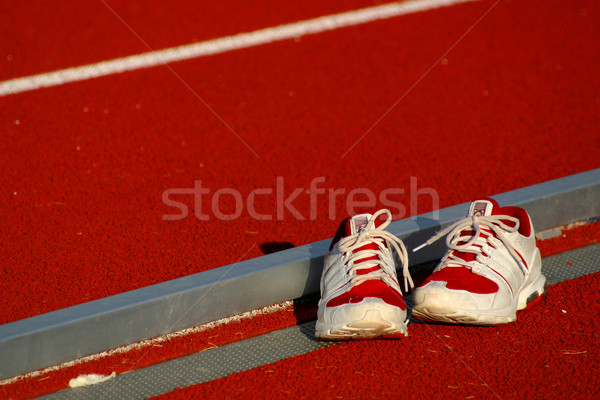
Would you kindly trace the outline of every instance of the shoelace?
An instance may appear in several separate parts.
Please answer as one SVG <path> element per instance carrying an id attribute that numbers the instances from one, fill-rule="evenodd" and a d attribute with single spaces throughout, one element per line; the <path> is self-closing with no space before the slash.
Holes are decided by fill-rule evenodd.
<path id="1" fill-rule="evenodd" d="M 415 252 L 426 246 L 435 242 L 447 234 L 446 240 L 446 244 L 449 249 L 479 255 L 482 251 L 482 246 L 486 244 L 489 238 L 494 236 L 491 233 L 480 228 L 485 227 L 495 234 L 496 238 L 502 242 L 512 256 L 517 262 L 523 273 L 528 274 L 528 270 L 522 259 L 512 245 L 506 238 L 504 233 L 512 233 L 517 231 L 521 222 L 516 218 L 505 215 L 494 215 L 490 216 L 473 216 L 460 220 L 437 233 L 426 242 L 412 250 Z M 457 264 L 472 268 L 473 264 L 451 253 L 443 260 L 443 266 L 450 264 Z M 466 231 L 473 231 L 470 238 L 465 242 L 467 236 L 462 233 Z M 514 223 L 514 226 L 509 225 L 503 221 L 509 221 Z M 481 247 L 470 247 L 476 245 Z"/>
<path id="2" fill-rule="evenodd" d="M 363 275 L 356 274 L 351 280 L 351 284 L 356 285 L 370 279 L 378 278 L 385 279 L 387 276 L 391 278 L 386 270 L 385 262 L 381 259 L 383 255 L 382 249 L 386 241 L 392 244 L 396 251 L 401 262 L 404 279 L 405 290 L 408 291 L 408 285 L 413 288 L 414 284 L 408 268 L 408 256 L 407 251 L 402 241 L 395 236 L 384 230 L 390 223 L 392 219 L 391 212 L 385 208 L 375 213 L 368 222 L 366 226 L 356 235 L 349 236 L 340 240 L 338 244 L 339 250 L 341 254 L 351 252 L 369 243 L 374 243 L 378 246 L 378 250 L 371 249 L 361 250 L 353 254 L 346 262 L 355 270 L 360 270 L 369 269 L 377 266 L 381 268 Z M 377 228 L 373 227 L 377 218 L 384 213 L 388 215 L 388 219 Z M 363 261 L 357 264 L 357 262 L 373 256 L 379 257 L 376 259 Z"/>

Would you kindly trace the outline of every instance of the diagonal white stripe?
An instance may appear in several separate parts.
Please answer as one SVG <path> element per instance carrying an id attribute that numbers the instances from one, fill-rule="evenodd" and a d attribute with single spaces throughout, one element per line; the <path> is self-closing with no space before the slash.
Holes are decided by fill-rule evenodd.
<path id="1" fill-rule="evenodd" d="M 259 30 L 162 50 L 136 55 L 30 76 L 0 82 L 0 96 L 4 96 L 46 87 L 50 87 L 109 75 L 124 72 L 161 65 L 167 63 L 227 52 L 235 50 L 322 32 L 329 31 L 349 26 L 362 24 L 381 19 L 385 19 L 426 10 L 443 7 L 476 0 L 412 0 L 407 2 L 386 4 L 297 22 Z"/>

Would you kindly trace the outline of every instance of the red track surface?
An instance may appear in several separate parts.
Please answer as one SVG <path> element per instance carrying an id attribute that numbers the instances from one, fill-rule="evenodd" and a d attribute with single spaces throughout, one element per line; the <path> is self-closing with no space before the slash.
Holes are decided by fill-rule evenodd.
<path id="1" fill-rule="evenodd" d="M 374 2 L 365 0 L 352 0 L 341 2 L 326 0 L 316 3 L 305 0 L 295 1 L 284 6 L 276 0 L 264 0 L 253 2 L 226 0 L 216 3 L 206 2 L 200 3 L 188 0 L 175 0 L 167 2 L 156 0 L 143 1 L 107 0 L 92 2 L 83 2 L 71 0 L 58 0 L 50 3 L 42 0 L 34 0 L 21 4 L 6 2 L 0 5 L 0 41 L 3 45 L 2 52 L 4 57 L 0 61 L 0 80 L 26 76 L 135 54 L 149 52 L 148 46 L 155 50 L 246 32 L 296 21 L 371 6 Z"/>
<path id="2" fill-rule="evenodd" d="M 368 188 L 376 194 L 393 187 L 406 191 L 394 198 L 410 212 L 427 212 L 434 206 L 427 195 L 420 195 L 417 210 L 411 209 L 411 177 L 417 177 L 418 188 L 434 188 L 443 207 L 600 167 L 599 105 L 600 5 L 592 1 L 553 1 L 530 0 L 470 3 L 170 65 L 186 85 L 164 66 L 0 98 L 0 209 L 4 212 L 0 220 L 0 324 L 262 255 L 281 244 L 299 245 L 330 237 L 346 212 L 345 196 L 338 197 L 331 216 L 327 195 L 317 201 L 318 219 L 311 220 L 309 197 L 304 192 L 292 204 L 307 220 L 299 221 L 288 211 L 278 220 L 275 195 L 257 197 L 256 211 L 274 216 L 271 222 L 251 218 L 245 205 L 239 219 L 220 221 L 210 209 L 210 198 L 217 189 L 234 188 L 245 198 L 256 188 L 276 189 L 277 177 L 283 177 L 286 197 L 296 188 L 308 188 L 313 179 L 324 176 L 326 189 Z M 66 0 L 51 13 L 43 1 L 0 5 L 1 80 L 144 52 L 148 49 L 101 3 L 85 6 Z M 250 4 L 233 2 L 199 10 L 190 0 L 164 5 L 109 1 L 109 5 L 150 47 L 157 49 L 232 34 L 364 6 L 370 2 L 276 5 L 266 1 L 252 6 L 252 18 L 246 17 Z M 190 216 L 180 221 L 162 221 L 162 215 L 177 213 L 160 200 L 165 189 L 192 188 L 196 179 L 211 190 L 201 208 L 211 221 L 200 221 L 192 216 L 194 202 L 190 195 L 178 198 L 190 207 Z M 230 196 L 221 197 L 221 213 L 235 212 Z"/>
<path id="3" fill-rule="evenodd" d="M 494 3 L 483 1 L 415 14 L 346 29 L 175 64 L 172 69 L 248 144 L 248 148 L 164 66 L 0 98 L 2 139 L 0 153 L 3 221 L 0 256 L 2 274 L 0 323 L 8 322 L 261 255 L 270 242 L 288 242 L 298 245 L 329 237 L 345 212 L 344 197 L 337 197 L 334 221 L 328 218 L 329 199 L 321 194 L 317 204 L 318 218 L 310 221 L 309 196 L 303 193 L 292 204 L 308 221 L 299 221 L 286 209 L 282 220 L 277 220 L 275 196 L 257 196 L 256 211 L 274 216 L 272 221 L 256 221 L 246 210 L 234 221 L 221 221 L 209 210 L 211 195 L 220 188 L 235 188 L 245 200 L 254 188 L 276 189 L 276 176 L 284 178 L 286 198 L 297 188 L 308 188 L 314 178 L 325 177 L 325 188 L 350 190 L 365 187 L 377 194 L 390 187 L 406 190 L 395 198 L 410 210 L 410 176 L 417 177 L 418 188 L 429 187 L 438 191 L 442 207 L 599 167 L 598 78 L 595 67 L 600 60 L 597 2 L 500 2 L 461 41 L 457 41 Z M 192 188 L 196 179 L 211 190 L 202 210 L 212 218 L 207 223 L 190 216 L 180 221 L 162 221 L 161 216 L 178 212 L 161 201 L 162 192 L 170 188 Z M 52 16 L 49 30 L 66 40 L 77 32 Z M 83 40 L 66 46 L 73 63 L 90 48 Z M 115 28 L 107 40 L 131 41 L 131 31 Z M 224 214 L 235 213 L 232 196 L 222 196 L 219 203 Z M 430 211 L 432 203 L 428 196 L 421 196 L 418 212 Z M 65 48 L 57 38 L 48 54 L 60 54 Z M 21 65 L 26 74 L 42 64 L 35 60 Z M 166 17 L 161 29 L 184 28 Z M 360 137 L 389 109 L 384 118 L 359 142 Z M 180 199 L 193 207 L 191 195 Z M 31 24 L 14 27 L 24 33 Z M 125 52 L 143 50 L 124 45 Z M 144 9 L 131 12 L 143 19 Z M 293 19 L 290 10 L 280 20 Z M 435 63 L 451 47 L 444 61 Z"/>

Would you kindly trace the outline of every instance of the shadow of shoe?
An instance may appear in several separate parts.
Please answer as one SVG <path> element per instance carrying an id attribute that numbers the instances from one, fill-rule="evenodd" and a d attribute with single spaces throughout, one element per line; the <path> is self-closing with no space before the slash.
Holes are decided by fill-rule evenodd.
<path id="1" fill-rule="evenodd" d="M 272 241 L 274 242 L 267 242 L 260 244 L 260 247 L 262 251 L 265 255 L 285 250 L 296 247 L 295 246 L 295 245 L 289 242 L 278 242 Z"/>

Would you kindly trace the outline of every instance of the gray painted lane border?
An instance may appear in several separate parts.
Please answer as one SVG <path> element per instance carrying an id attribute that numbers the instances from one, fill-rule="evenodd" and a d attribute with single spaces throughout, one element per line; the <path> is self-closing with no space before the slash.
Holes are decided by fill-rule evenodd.
<path id="1" fill-rule="evenodd" d="M 324 240 L 147 287 L 0 326 L 0 380 L 143 340 L 313 293 L 318 291 L 323 256 L 327 250 L 330 240 Z M 543 230 L 600 215 L 600 169 L 590 171 L 493 196 L 502 205 L 517 205 L 525 208 L 530 214 L 537 230 Z M 420 244 L 441 228 L 463 217 L 468 209 L 466 203 L 415 217 L 393 222 L 387 229 L 403 239 L 408 249 Z M 410 256 L 412 265 L 440 258 L 443 252 L 443 240 Z"/>
<path id="2" fill-rule="evenodd" d="M 64 390 L 41 397 L 37 400 L 97 400 L 101 399 L 122 400 L 140 400 L 170 392 L 176 389 L 207 382 L 238 372 L 246 371 L 264 365 L 271 364 L 284 359 L 308 353 L 321 348 L 326 348 L 337 343 L 320 341 L 315 336 L 315 321 L 303 324 L 280 330 L 165 362 L 117 376 L 113 379 L 94 385 Z"/>

